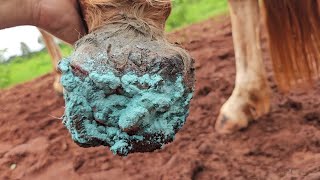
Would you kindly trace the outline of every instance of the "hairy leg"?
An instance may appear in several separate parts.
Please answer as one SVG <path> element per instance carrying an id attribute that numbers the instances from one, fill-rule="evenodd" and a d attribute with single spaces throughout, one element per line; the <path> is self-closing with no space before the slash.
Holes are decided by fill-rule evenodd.
<path id="1" fill-rule="evenodd" d="M 166 20 L 170 14 L 171 10 L 171 0 L 134 0 L 136 1 L 125 0 L 121 1 L 117 0 L 80 0 L 80 4 L 88 29 L 89 33 L 104 26 L 104 25 L 117 22 L 118 23 L 122 23 L 130 21 L 132 26 L 137 19 L 140 26 L 148 26 L 152 32 L 157 35 L 162 35 L 164 31 L 165 23 Z"/>
<path id="2" fill-rule="evenodd" d="M 41 32 L 41 33 L 47 49 L 51 57 L 52 63 L 54 68 L 55 76 L 55 80 L 53 86 L 55 91 L 60 95 L 63 93 L 63 88 L 61 84 L 60 85 L 60 80 L 61 76 L 60 72 L 56 70 L 58 63 L 61 60 L 62 56 L 59 47 L 54 41 L 53 37 L 48 33 L 45 31 L 41 29 L 38 30 Z"/>
<path id="3" fill-rule="evenodd" d="M 216 130 L 220 133 L 231 133 L 237 130 L 247 127 L 250 120 L 253 120 L 258 118 L 264 114 L 269 112 L 270 106 L 270 90 L 267 83 L 266 75 L 263 63 L 260 45 L 259 10 L 259 5 L 258 0 L 229 0 L 230 13 L 231 17 L 232 25 L 233 38 L 236 57 L 236 72 L 237 70 L 235 88 L 231 96 L 222 107 L 216 123 Z"/>

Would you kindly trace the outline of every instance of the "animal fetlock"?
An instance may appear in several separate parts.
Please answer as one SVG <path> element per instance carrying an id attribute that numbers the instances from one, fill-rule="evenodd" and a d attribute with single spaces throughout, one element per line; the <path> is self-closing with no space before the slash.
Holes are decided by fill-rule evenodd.
<path id="1" fill-rule="evenodd" d="M 162 35 L 165 27 L 165 22 L 169 15 L 171 11 L 171 1 L 169 0 L 109 0 L 82 0 L 81 4 L 86 22 L 87 23 L 89 32 L 91 32 L 100 27 L 107 24 L 119 23 L 122 24 L 128 24 L 140 31 L 145 32 L 150 32 L 154 35 Z"/>

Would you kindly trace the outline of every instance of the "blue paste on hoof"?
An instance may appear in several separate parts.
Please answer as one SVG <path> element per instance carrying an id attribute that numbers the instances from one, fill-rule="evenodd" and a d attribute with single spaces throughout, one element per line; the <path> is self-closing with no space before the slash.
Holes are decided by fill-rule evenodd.
<path id="1" fill-rule="evenodd" d="M 64 96 L 66 103 L 64 121 L 64 125 L 68 128 L 74 141 L 83 146 L 90 146 L 101 145 L 110 146 L 111 151 L 115 154 L 126 155 L 134 149 L 135 143 L 144 146 L 136 148 L 144 148 L 148 150 L 149 146 L 157 148 L 174 139 L 176 131 L 182 127 L 188 114 L 188 106 L 192 97 L 192 93 L 184 94 L 186 93 L 181 76 L 177 76 L 174 81 L 164 81 L 160 75 L 156 74 L 146 74 L 140 77 L 132 72 L 119 77 L 111 72 L 100 74 L 94 71 L 89 74 L 85 77 L 78 77 L 72 72 L 70 64 L 70 59 L 64 59 L 58 64 L 62 74 L 61 82 L 65 90 Z M 121 87 L 121 93 L 117 92 Z M 143 149 L 138 150 L 143 152 Z"/>
<path id="2" fill-rule="evenodd" d="M 108 146 L 114 154 L 125 155 L 135 152 L 149 152 L 161 148 L 165 144 L 174 140 L 175 135 L 184 124 L 188 114 L 189 104 L 192 97 L 194 77 L 192 62 L 184 51 L 161 39 L 155 40 L 134 31 L 121 31 L 117 25 L 109 25 L 108 28 L 88 35 L 78 41 L 74 52 L 70 58 L 63 59 L 59 64 L 59 68 L 62 73 L 61 82 L 64 88 L 65 112 L 63 122 L 71 134 L 73 140 L 82 147 Z"/>

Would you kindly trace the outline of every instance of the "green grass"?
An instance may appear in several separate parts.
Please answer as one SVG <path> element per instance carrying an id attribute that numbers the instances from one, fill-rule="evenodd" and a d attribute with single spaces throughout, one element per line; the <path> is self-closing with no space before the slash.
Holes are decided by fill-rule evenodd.
<path id="1" fill-rule="evenodd" d="M 29 56 L 24 56 L 16 57 L 8 63 L 2 64 L 0 64 L 0 89 L 10 87 L 17 84 L 28 81 L 40 76 L 49 73 L 47 72 L 52 72 L 53 68 L 51 60 L 49 55 L 46 50 L 42 50 L 42 51 L 30 54 Z M 71 53 L 72 49 L 70 46 L 62 45 L 61 48 L 64 57 Z"/>
<path id="2" fill-rule="evenodd" d="M 16 57 L 12 59 L 9 63 L 4 64 L 0 64 L 0 89 L 11 87 L 17 84 L 22 83 L 28 81 L 52 71 L 53 70 L 49 55 L 48 55 L 46 50 L 42 50 L 42 51 L 30 54 L 29 56 L 20 57 Z M 227 0 L 173 0 L 173 9 L 169 18 L 167 22 L 166 30 L 169 31 L 186 26 L 190 24 L 204 20 L 216 15 L 223 13 L 227 10 Z M 68 56 L 72 51 L 71 47 L 64 45 L 61 46 L 64 56 Z"/>
<path id="3" fill-rule="evenodd" d="M 224 13 L 227 9 L 227 0 L 172 0 L 173 4 L 173 9 L 169 18 L 166 25 L 166 29 L 169 31 L 178 28 L 183 27 L 187 25 L 207 19 L 210 17 Z"/>

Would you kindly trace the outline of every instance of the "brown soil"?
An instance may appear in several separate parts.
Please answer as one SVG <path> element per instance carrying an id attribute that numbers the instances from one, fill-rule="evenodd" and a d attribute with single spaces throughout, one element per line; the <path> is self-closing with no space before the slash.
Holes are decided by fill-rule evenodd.
<path id="1" fill-rule="evenodd" d="M 11 89 L 0 91 L 0 179 L 120 179 L 246 179 L 304 179 L 320 179 L 320 83 L 307 92 L 299 90 L 286 96 L 278 92 L 271 76 L 270 63 L 266 55 L 266 61 L 270 84 L 274 92 L 272 103 L 272 112 L 251 125 L 247 130 L 230 135 L 218 135 L 214 129 L 214 122 L 220 107 L 231 93 L 234 85 L 235 69 L 230 23 L 228 19 L 223 18 L 218 21 L 209 21 L 195 25 L 174 33 L 169 36 L 183 44 L 191 53 L 196 60 L 196 73 L 197 83 L 195 97 L 192 102 L 190 115 L 185 126 L 177 135 L 176 140 L 163 149 L 153 153 L 133 154 L 125 158 L 114 156 L 104 147 L 84 149 L 73 143 L 67 131 L 63 126 L 59 118 L 64 112 L 64 104 L 61 97 L 56 96 L 51 86 L 54 79 L 52 75 L 47 75 L 25 84 L 19 85 Z"/>

